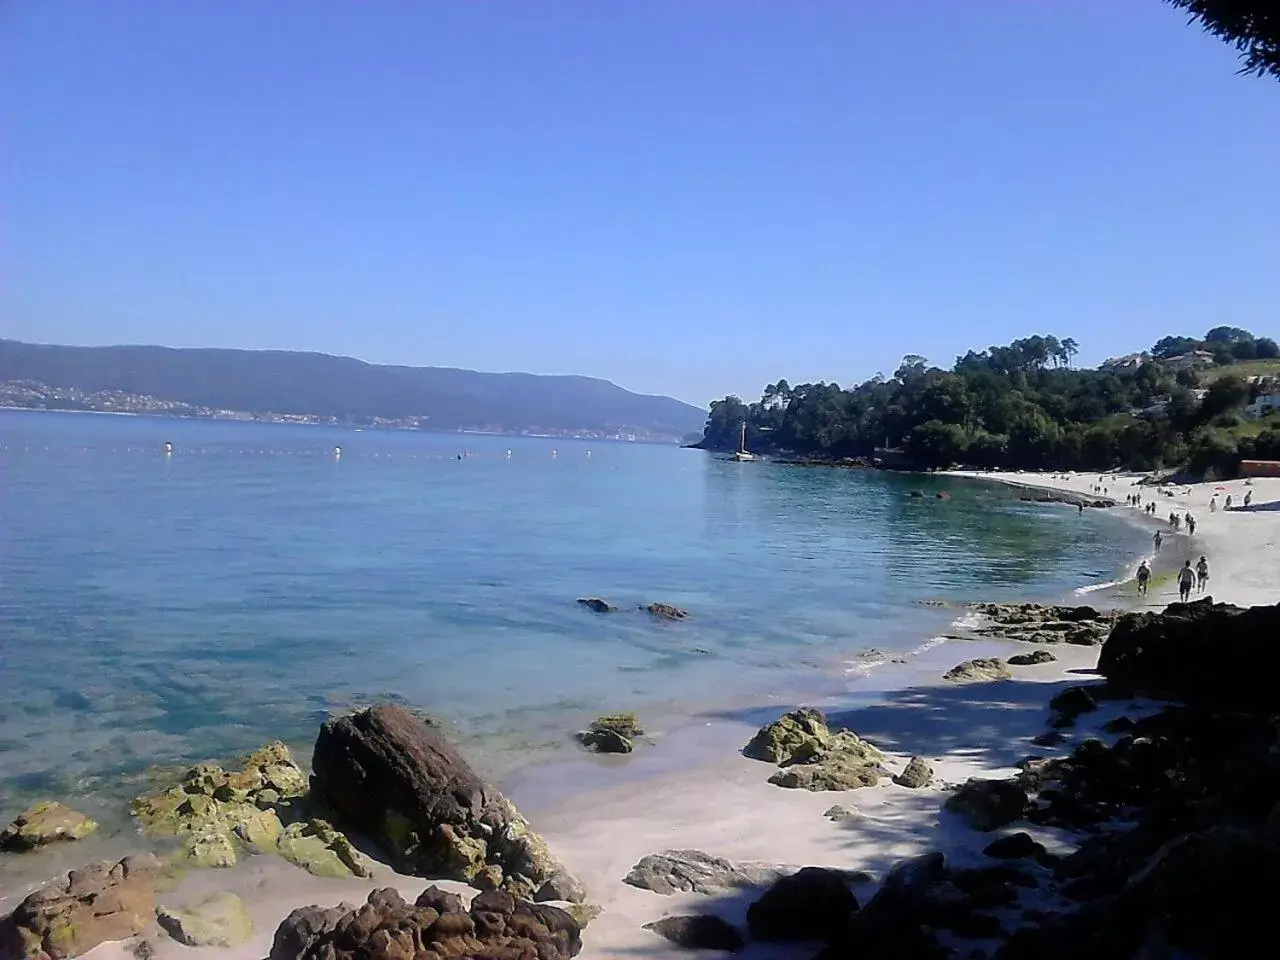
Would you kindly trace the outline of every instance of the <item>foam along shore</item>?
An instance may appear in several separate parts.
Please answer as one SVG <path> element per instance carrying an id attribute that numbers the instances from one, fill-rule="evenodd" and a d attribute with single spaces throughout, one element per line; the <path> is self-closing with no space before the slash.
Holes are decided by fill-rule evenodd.
<path id="1" fill-rule="evenodd" d="M 1157 486 L 1139 483 L 1149 475 L 1129 473 L 998 472 L 952 471 L 946 475 L 1087 496 L 1093 495 L 1095 486 L 1104 485 L 1110 498 L 1120 502 L 1112 511 L 1128 511 L 1141 520 L 1142 510 L 1124 504 L 1127 495 L 1141 492 L 1143 503 L 1154 502 L 1158 505 L 1151 529 L 1161 529 L 1168 543 L 1194 559 L 1203 554 L 1209 560 L 1211 573 L 1208 593 L 1218 601 L 1244 606 L 1274 603 L 1280 593 L 1280 478 L 1256 478 Z M 1190 512 L 1197 522 L 1194 538 L 1187 534 L 1185 525 L 1175 534 L 1166 522 L 1171 511 L 1183 515 Z M 1159 592 L 1154 589 L 1148 603 L 1154 607 L 1178 598 L 1176 584 L 1168 583 Z M 1243 509 L 1245 493 L 1252 493 L 1250 508 Z M 1232 497 L 1232 510 L 1225 510 L 1226 497 Z M 1210 503 L 1216 497 L 1218 510 L 1211 512 Z"/>

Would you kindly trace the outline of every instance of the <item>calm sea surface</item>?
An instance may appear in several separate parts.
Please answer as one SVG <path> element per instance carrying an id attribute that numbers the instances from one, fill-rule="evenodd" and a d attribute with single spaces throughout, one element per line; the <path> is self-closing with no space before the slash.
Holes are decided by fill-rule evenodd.
<path id="1" fill-rule="evenodd" d="M 868 649 L 910 651 L 955 615 L 918 605 L 918 599 L 1053 598 L 1090 581 L 1107 580 L 1147 537 L 1098 513 L 1016 502 L 1009 492 L 972 484 L 861 472 L 726 462 L 695 451 L 655 446 L 0 411 L 0 821 L 36 795 L 93 799 L 128 791 L 128 777 L 152 765 L 227 756 L 279 737 L 306 746 L 326 714 L 380 698 L 397 699 L 443 717 L 492 773 L 575 749 L 566 734 L 602 710 L 635 709 L 660 718 L 746 697 L 840 683 L 843 664 Z M 689 609 L 685 623 L 657 622 L 635 608 L 656 599 Z M 593 615 L 573 601 L 598 595 L 620 605 L 615 615 Z"/>

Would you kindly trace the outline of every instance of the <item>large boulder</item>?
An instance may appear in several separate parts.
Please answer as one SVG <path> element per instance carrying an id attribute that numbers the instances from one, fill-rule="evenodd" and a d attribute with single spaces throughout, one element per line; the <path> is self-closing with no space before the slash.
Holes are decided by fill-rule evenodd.
<path id="1" fill-rule="evenodd" d="M 779 879 L 756 901 L 749 906 L 747 914 L 748 927 L 754 939 L 767 941 L 812 941 L 827 940 L 844 929 L 858 904 L 843 875 L 837 871 L 815 867 L 806 867 L 792 875 Z"/>
<path id="2" fill-rule="evenodd" d="M 735 862 L 696 850 L 671 850 L 642 857 L 623 880 L 629 885 L 664 895 L 686 892 L 707 894 L 730 890 L 762 886 L 776 880 L 782 874 L 778 868 L 764 864 Z"/>
<path id="3" fill-rule="evenodd" d="M 397 870 L 420 876 L 475 882 L 488 865 L 501 867 L 504 887 L 526 897 L 563 869 L 528 823 L 502 794 L 483 780 L 443 736 L 401 705 L 377 705 L 361 712 L 329 720 L 322 727 L 313 754 L 313 791 L 333 809 L 341 825 L 367 835 L 379 844 Z"/>
<path id="4" fill-rule="evenodd" d="M 115 863 L 105 861 L 71 872 L 65 881 L 56 882 L 28 896 L 0 925 L 0 956 L 7 960 L 61 960 L 80 956 L 103 942 L 124 940 L 136 935 L 149 925 L 155 913 L 155 887 L 161 864 L 153 855 L 127 857 Z"/>
<path id="5" fill-rule="evenodd" d="M 912 757 L 902 772 L 893 777 L 893 782 L 898 785 L 914 789 L 922 788 L 928 785 L 933 777 L 933 771 L 931 767 L 922 757 Z"/>
<path id="6" fill-rule="evenodd" d="M 392 888 L 371 891 L 365 904 L 357 908 L 344 904 L 334 908 L 304 907 L 294 911 L 277 929 L 268 960 L 361 960 L 432 960 L 479 957 L 495 960 L 568 960 L 581 950 L 580 926 L 568 912 L 553 906 L 520 901 L 501 889 L 477 894 L 468 911 L 464 911 L 460 899 L 431 886 L 411 906 Z"/>
<path id="7" fill-rule="evenodd" d="M 819 709 L 801 708 L 761 727 L 744 749 L 744 755 L 750 758 L 776 764 L 784 764 L 799 758 L 811 759 L 823 751 L 831 737 L 825 716 Z"/>
<path id="8" fill-rule="evenodd" d="M 1162 613 L 1127 614 L 1117 621 L 1101 651 L 1097 669 L 1114 685 L 1159 697 L 1195 703 L 1216 703 L 1242 708 L 1280 709 L 1280 687 L 1273 680 L 1280 671 L 1280 604 L 1243 609 L 1207 599 L 1186 604 L 1172 604 Z"/>
<path id="9" fill-rule="evenodd" d="M 27 851 L 55 842 L 82 839 L 97 829 L 97 822 L 55 801 L 45 801 L 28 808 L 0 833 L 0 849 L 9 852 Z"/>

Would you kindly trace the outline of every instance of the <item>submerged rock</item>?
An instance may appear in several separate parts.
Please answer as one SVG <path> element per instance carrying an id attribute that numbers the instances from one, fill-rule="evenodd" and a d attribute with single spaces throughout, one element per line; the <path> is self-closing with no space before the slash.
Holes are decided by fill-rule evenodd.
<path id="1" fill-rule="evenodd" d="M 464 911 L 458 898 L 430 886 L 411 906 L 392 888 L 371 891 L 365 904 L 357 908 L 342 904 L 335 908 L 304 907 L 294 911 L 277 929 L 268 960 L 308 960 L 323 957 L 329 960 L 368 960 L 375 957 L 390 960 L 411 960 L 415 958 L 472 957 L 550 960 L 567 960 L 581 952 L 580 925 L 569 913 L 552 905 L 523 902 L 500 890 L 482 892 L 472 900 L 469 911 Z"/>
<path id="2" fill-rule="evenodd" d="M 618 608 L 602 599 L 593 597 L 591 598 L 578 598 L 577 603 L 596 613 L 607 613 L 616 612 Z"/>
<path id="3" fill-rule="evenodd" d="M 11 852 L 28 851 L 51 843 L 83 839 L 97 829 L 98 823 L 56 801 L 43 801 L 27 809 L 0 833 L 0 850 Z"/>
<path id="4" fill-rule="evenodd" d="M 620 754 L 630 754 L 634 749 L 633 742 L 616 731 L 610 730 L 588 730 L 579 732 L 574 736 L 578 743 L 590 750 L 597 753 Z"/>
<path id="5" fill-rule="evenodd" d="M 744 938 L 737 928 L 718 917 L 711 915 L 693 915 L 689 916 L 670 916 L 644 925 L 644 929 L 652 931 L 678 946 L 690 949 L 713 950 L 725 952 L 737 952 L 745 946 Z"/>
<path id="6" fill-rule="evenodd" d="M 340 821 L 376 841 L 397 870 L 423 876 L 472 882 L 488 864 L 502 868 L 504 888 L 525 897 L 564 869 L 508 799 L 481 778 L 439 732 L 420 723 L 405 708 L 386 704 L 325 722 L 315 745 L 313 789 L 332 807 Z"/>
<path id="7" fill-rule="evenodd" d="M 1026 790 L 1014 780 L 994 780 L 971 778 L 951 795 L 943 805 L 946 810 L 964 815 L 972 828 L 985 832 L 993 830 L 1023 817 L 1027 808 L 1028 798 Z"/>
<path id="8" fill-rule="evenodd" d="M 155 910 L 155 882 L 160 869 L 159 861 L 150 854 L 125 858 L 115 863 L 104 861 L 70 872 L 66 880 L 53 883 L 23 900 L 13 912 L 0 923 L 0 956 L 7 960 L 65 960 L 82 955 L 103 942 L 125 940 L 142 932 L 151 923 Z"/>
<path id="9" fill-rule="evenodd" d="M 944 679 L 957 682 L 976 681 L 991 681 L 1012 679 L 1012 674 L 1001 660 L 994 658 L 979 658 L 965 661 L 949 670 L 944 675 Z"/>
<path id="10" fill-rule="evenodd" d="M 680 608 L 668 604 L 655 602 L 647 605 L 642 605 L 641 609 L 645 610 L 655 617 L 660 619 L 675 620 L 681 620 L 687 618 L 688 612 Z"/>
<path id="11" fill-rule="evenodd" d="M 629 885 L 664 895 L 686 892 L 708 894 L 728 890 L 761 886 L 777 879 L 782 874 L 778 867 L 757 863 L 739 863 L 695 850 L 670 850 L 662 853 L 645 856 L 632 869 L 622 881 Z"/>
<path id="12" fill-rule="evenodd" d="M 1008 664 L 1014 666 L 1025 666 L 1036 665 L 1053 662 L 1057 659 L 1053 654 L 1046 650 L 1035 650 L 1030 653 L 1024 654 L 1018 654 L 1008 658 Z"/>
<path id="13" fill-rule="evenodd" d="M 609 731 L 614 732 L 628 739 L 634 739 L 644 735 L 644 731 L 635 713 L 605 714 L 591 723 L 589 729 L 596 732 Z"/>
<path id="14" fill-rule="evenodd" d="M 918 756 L 912 758 L 901 773 L 893 777 L 893 782 L 901 786 L 916 789 L 926 786 L 933 779 L 933 770 L 925 760 Z"/>
<path id="15" fill-rule="evenodd" d="M 249 940 L 254 931 L 252 922 L 240 897 L 231 892 L 220 892 L 214 894 L 196 906 L 186 909 L 159 907 L 156 912 L 157 922 L 174 940 L 191 947 L 210 946 L 228 948 L 239 946 Z"/>

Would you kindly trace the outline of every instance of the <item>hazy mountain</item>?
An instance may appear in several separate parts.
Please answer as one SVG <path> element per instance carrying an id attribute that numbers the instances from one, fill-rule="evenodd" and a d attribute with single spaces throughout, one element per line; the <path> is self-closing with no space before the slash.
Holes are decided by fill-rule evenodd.
<path id="1" fill-rule="evenodd" d="M 428 417 L 425 427 L 444 430 L 475 429 L 630 432 L 678 436 L 702 429 L 706 412 L 670 397 L 635 394 L 605 380 L 576 376 L 548 376 L 519 373 L 487 373 L 451 368 L 374 365 L 350 358 L 303 352 L 220 349 L 178 349 L 154 346 L 83 347 L 33 344 L 0 339 L 0 381 L 26 380 L 87 391 L 118 390 L 206 407 L 243 411 L 306 414 L 347 419 Z"/>

